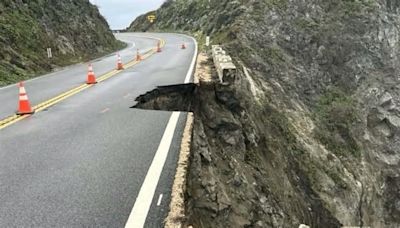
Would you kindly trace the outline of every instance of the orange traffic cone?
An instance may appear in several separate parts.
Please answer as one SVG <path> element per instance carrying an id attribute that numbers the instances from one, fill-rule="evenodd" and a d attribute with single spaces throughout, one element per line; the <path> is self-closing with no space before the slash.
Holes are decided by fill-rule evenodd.
<path id="1" fill-rule="evenodd" d="M 89 64 L 88 69 L 87 82 L 85 83 L 90 84 L 95 84 L 97 83 L 96 78 L 94 73 L 92 64 Z"/>
<path id="2" fill-rule="evenodd" d="M 157 52 L 162 52 L 160 41 L 158 41 L 157 46 Z"/>
<path id="3" fill-rule="evenodd" d="M 139 52 L 139 49 L 137 49 L 136 61 L 141 61 L 142 59 L 142 58 Z"/>
<path id="4" fill-rule="evenodd" d="M 186 47 L 185 43 L 182 43 L 181 49 L 186 49 Z"/>
<path id="5" fill-rule="evenodd" d="M 123 70 L 124 69 L 120 54 L 118 52 L 117 57 L 118 55 L 117 69 L 118 70 Z"/>
<path id="6" fill-rule="evenodd" d="M 17 113 L 19 115 L 31 114 L 35 112 L 34 111 L 31 106 L 22 81 L 21 83 L 20 81 L 19 86 L 19 105 Z"/>

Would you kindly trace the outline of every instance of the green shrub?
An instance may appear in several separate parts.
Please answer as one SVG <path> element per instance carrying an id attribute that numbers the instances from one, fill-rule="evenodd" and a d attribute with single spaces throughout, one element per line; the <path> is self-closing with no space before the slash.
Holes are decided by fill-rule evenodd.
<path id="1" fill-rule="evenodd" d="M 360 149 L 356 141 L 351 134 L 351 127 L 359 118 L 357 112 L 356 103 L 353 98 L 337 88 L 332 88 L 320 97 L 316 107 L 316 117 L 319 124 L 315 131 L 317 138 L 331 151 L 339 155 L 347 155 L 351 154 L 355 156 L 360 156 Z"/>

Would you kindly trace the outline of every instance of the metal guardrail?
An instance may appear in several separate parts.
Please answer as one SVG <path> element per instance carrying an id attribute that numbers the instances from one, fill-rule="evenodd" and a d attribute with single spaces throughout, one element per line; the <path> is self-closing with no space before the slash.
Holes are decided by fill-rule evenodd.
<path id="1" fill-rule="evenodd" d="M 230 84 L 234 82 L 236 78 L 237 73 L 237 69 L 235 65 L 233 64 L 232 59 L 229 55 L 228 56 L 224 50 L 223 50 L 221 46 L 217 45 L 213 45 L 212 48 L 212 55 L 215 67 L 216 67 L 219 79 L 222 84 Z"/>

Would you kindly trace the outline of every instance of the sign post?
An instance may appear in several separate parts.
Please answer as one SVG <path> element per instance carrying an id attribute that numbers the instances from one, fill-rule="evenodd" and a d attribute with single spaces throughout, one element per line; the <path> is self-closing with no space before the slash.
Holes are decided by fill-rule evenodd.
<path id="1" fill-rule="evenodd" d="M 49 59 L 53 57 L 52 55 L 52 51 L 51 48 L 47 48 L 47 54 Z"/>

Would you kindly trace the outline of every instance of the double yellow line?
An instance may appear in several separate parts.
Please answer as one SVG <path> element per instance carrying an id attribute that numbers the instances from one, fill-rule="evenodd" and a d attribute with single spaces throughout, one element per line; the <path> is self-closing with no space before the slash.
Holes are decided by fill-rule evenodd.
<path id="1" fill-rule="evenodd" d="M 78 93 L 95 85 L 82 84 L 82 85 L 69 90 L 59 95 L 41 103 L 33 107 L 35 112 L 39 112 L 52 106 Z M 0 130 L 5 128 L 9 126 L 30 116 L 31 115 L 18 115 L 14 114 L 14 115 L 8 117 L 0 121 Z M 114 76 L 123 71 L 124 70 L 113 70 L 99 77 L 97 80 L 99 83 L 104 81 Z M 142 59 L 144 60 L 148 58 L 157 52 L 157 49 L 152 49 L 142 54 Z M 140 61 L 133 60 L 125 64 L 124 68 L 127 69 L 137 65 Z M 166 41 L 162 39 L 151 37 L 147 37 L 160 41 L 160 46 L 164 48 Z"/>

